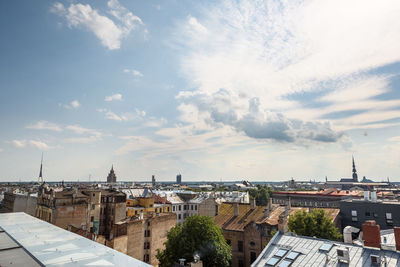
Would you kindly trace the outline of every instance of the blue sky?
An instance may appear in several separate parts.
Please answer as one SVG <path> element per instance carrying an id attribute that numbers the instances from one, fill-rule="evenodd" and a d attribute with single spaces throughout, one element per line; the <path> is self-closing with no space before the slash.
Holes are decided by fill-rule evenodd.
<path id="1" fill-rule="evenodd" d="M 120 180 L 149 180 L 153 174 L 160 180 L 174 180 L 176 173 L 182 173 L 183 180 L 258 180 L 315 179 L 351 177 L 351 155 L 355 156 L 359 177 L 400 180 L 400 51 L 398 47 L 400 40 L 400 1 L 318 1 L 314 0 L 294 1 L 261 0 L 257 1 L 136 1 L 118 0 L 84 1 L 78 0 L 34 2 L 14 0 L 0 2 L 0 93 L 0 155 L 1 181 L 35 180 L 38 174 L 41 153 L 44 152 L 44 175 L 47 180 L 72 180 L 105 179 L 112 163 Z"/>

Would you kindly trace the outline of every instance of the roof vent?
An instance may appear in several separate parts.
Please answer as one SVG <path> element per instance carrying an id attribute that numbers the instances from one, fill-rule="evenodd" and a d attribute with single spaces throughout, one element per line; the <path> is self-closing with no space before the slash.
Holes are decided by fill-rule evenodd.
<path id="1" fill-rule="evenodd" d="M 337 257 L 340 262 L 343 262 L 350 263 L 349 251 L 348 248 L 338 248 L 337 251 Z"/>
<path id="2" fill-rule="evenodd" d="M 376 255 L 370 255 L 371 263 L 372 265 L 376 265 L 380 266 L 381 264 L 381 260 L 380 256 Z"/>

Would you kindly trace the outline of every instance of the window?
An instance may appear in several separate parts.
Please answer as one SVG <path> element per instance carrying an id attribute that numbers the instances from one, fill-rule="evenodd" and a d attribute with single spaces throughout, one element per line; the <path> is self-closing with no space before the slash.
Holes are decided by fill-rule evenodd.
<path id="1" fill-rule="evenodd" d="M 181 214 L 178 214 L 178 219 L 181 220 Z"/>
<path id="2" fill-rule="evenodd" d="M 175 211 L 175 206 L 173 206 L 173 211 Z"/>
<path id="3" fill-rule="evenodd" d="M 194 206 L 196 211 L 197 211 L 197 205 Z"/>
<path id="4" fill-rule="evenodd" d="M 292 263 L 292 262 L 285 259 L 286 260 L 284 260 L 281 262 L 280 263 L 278 266 L 279 267 L 289 267 Z"/>
<path id="5" fill-rule="evenodd" d="M 392 226 L 393 225 L 392 214 L 393 213 L 386 213 L 386 221 L 387 225 Z"/>
<path id="6" fill-rule="evenodd" d="M 150 237 L 150 230 L 145 230 L 144 233 L 144 237 Z"/>
<path id="7" fill-rule="evenodd" d="M 352 218 L 352 222 L 357 222 L 358 220 L 357 215 L 357 211 L 356 210 L 352 210 L 351 212 Z"/>
<path id="8" fill-rule="evenodd" d="M 238 267 L 244 267 L 244 264 L 243 259 L 238 259 Z"/>
<path id="9" fill-rule="evenodd" d="M 150 207 L 153 207 L 153 204 L 150 204 Z"/>
<path id="10" fill-rule="evenodd" d="M 285 249 L 279 249 L 275 254 L 274 256 L 281 258 L 289 251 Z"/>
<path id="11" fill-rule="evenodd" d="M 147 224 L 147 226 L 150 226 L 150 220 Z"/>
<path id="12" fill-rule="evenodd" d="M 144 242 L 144 249 L 150 249 L 150 242 Z"/>
<path id="13" fill-rule="evenodd" d="M 93 203 L 91 206 L 92 210 L 96 209 L 95 208 L 95 205 Z"/>
<path id="14" fill-rule="evenodd" d="M 95 221 L 94 220 L 94 216 L 91 216 L 91 222 Z"/>
<path id="15" fill-rule="evenodd" d="M 193 210 L 194 209 L 192 204 L 191 206 L 191 210 Z"/>
<path id="16" fill-rule="evenodd" d="M 324 243 L 319 249 L 320 251 L 325 252 L 329 252 L 330 250 L 333 246 L 333 244 L 329 243 Z"/>
<path id="17" fill-rule="evenodd" d="M 170 212 L 170 207 L 167 207 L 167 211 Z"/>
<path id="18" fill-rule="evenodd" d="M 372 214 L 368 211 L 364 213 L 366 214 L 365 215 L 366 217 L 370 217 L 371 215 Z"/>
<path id="19" fill-rule="evenodd" d="M 94 232 L 93 227 L 90 227 L 90 232 L 93 233 Z"/>
<path id="20" fill-rule="evenodd" d="M 238 250 L 239 252 L 243 252 L 243 241 L 238 241 Z"/>
<path id="21" fill-rule="evenodd" d="M 250 263 L 252 263 L 256 260 L 257 256 L 256 258 L 256 252 L 252 251 L 250 253 Z"/>
<path id="22" fill-rule="evenodd" d="M 232 240 L 228 239 L 226 241 L 228 245 L 231 245 L 231 241 Z"/>
<path id="23" fill-rule="evenodd" d="M 266 265 L 269 266 L 275 266 L 275 263 L 276 265 L 279 261 L 279 259 L 274 257 L 273 257 L 267 261 Z"/>
<path id="24" fill-rule="evenodd" d="M 300 253 L 293 251 L 291 252 L 287 255 L 285 259 L 288 259 L 293 261 L 298 257 Z"/>
<path id="25" fill-rule="evenodd" d="M 179 211 L 181 211 L 181 206 L 183 205 L 179 205 Z"/>
<path id="26" fill-rule="evenodd" d="M 254 247 L 255 246 L 255 242 L 253 241 L 251 241 L 250 244 L 250 246 Z"/>

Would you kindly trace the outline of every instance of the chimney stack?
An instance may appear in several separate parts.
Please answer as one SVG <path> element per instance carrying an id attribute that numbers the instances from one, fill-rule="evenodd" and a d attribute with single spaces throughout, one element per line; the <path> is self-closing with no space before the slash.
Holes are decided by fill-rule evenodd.
<path id="1" fill-rule="evenodd" d="M 368 191 L 364 191 L 364 199 L 365 201 L 369 201 L 370 199 L 370 192 Z"/>
<path id="2" fill-rule="evenodd" d="M 377 202 L 377 195 L 376 191 L 372 191 L 371 194 L 371 201 L 373 202 Z"/>
<path id="3" fill-rule="evenodd" d="M 239 214 L 239 204 L 238 203 L 234 203 L 233 207 L 234 205 L 234 216 L 238 216 Z"/>
<path id="4" fill-rule="evenodd" d="M 363 237 L 364 241 L 364 246 L 371 247 L 380 248 L 381 241 L 380 232 L 380 226 L 375 224 L 377 223 L 376 222 L 372 220 L 370 220 L 365 222 L 362 226 Z"/>
<path id="5" fill-rule="evenodd" d="M 253 197 L 251 200 L 250 198 L 250 206 L 251 210 L 254 210 L 256 206 L 256 201 Z"/>
<path id="6" fill-rule="evenodd" d="M 396 250 L 399 251 L 400 251 L 400 227 L 394 227 L 394 234 L 395 238 Z"/>

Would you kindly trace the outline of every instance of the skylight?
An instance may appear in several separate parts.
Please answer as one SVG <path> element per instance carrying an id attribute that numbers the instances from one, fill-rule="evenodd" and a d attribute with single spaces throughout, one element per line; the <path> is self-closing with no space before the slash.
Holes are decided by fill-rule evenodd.
<path id="1" fill-rule="evenodd" d="M 298 257 L 300 253 L 292 251 L 293 252 L 291 252 L 287 255 L 285 259 L 288 259 L 293 261 Z"/>
<path id="2" fill-rule="evenodd" d="M 267 261 L 266 265 L 269 266 L 275 266 L 279 261 L 279 259 L 274 257 L 273 257 Z"/>
<path id="3" fill-rule="evenodd" d="M 279 249 L 274 256 L 281 258 L 289 251 L 284 249 Z"/>
<path id="4" fill-rule="evenodd" d="M 277 266 L 280 267 L 289 267 L 292 263 L 293 262 L 285 259 Z"/>
<path id="5" fill-rule="evenodd" d="M 320 251 L 325 252 L 329 252 L 333 246 L 333 244 L 329 243 L 324 243 L 319 249 Z"/>

